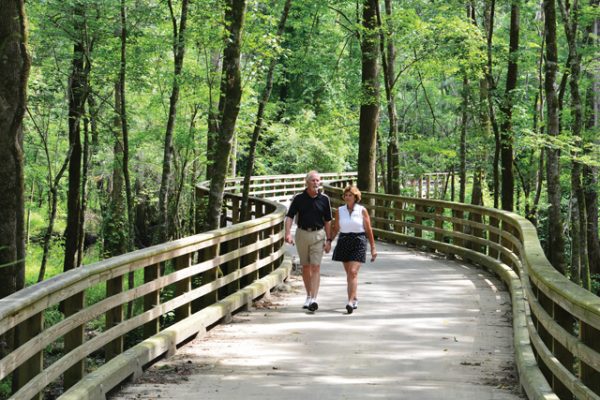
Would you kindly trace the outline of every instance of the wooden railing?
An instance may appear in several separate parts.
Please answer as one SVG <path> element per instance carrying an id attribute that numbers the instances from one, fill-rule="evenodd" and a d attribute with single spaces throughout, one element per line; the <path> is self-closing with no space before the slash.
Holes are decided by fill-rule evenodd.
<path id="1" fill-rule="evenodd" d="M 444 253 L 451 257 L 458 256 L 465 260 L 492 270 L 505 282 L 511 293 L 513 312 L 514 346 L 521 384 L 530 399 L 600 399 L 600 298 L 573 283 L 554 269 L 545 257 L 534 226 L 523 217 L 496 209 L 442 201 L 368 193 L 363 193 L 363 202 L 371 212 L 375 235 L 379 239 Z M 342 189 L 351 180 L 343 180 L 324 186 L 334 206 L 341 204 Z"/>
<path id="2" fill-rule="evenodd" d="M 138 377 L 146 366 L 163 356 L 171 354 L 183 343 L 264 293 L 287 276 L 292 265 L 283 255 L 283 226 L 285 206 L 253 196 L 250 200 L 252 220 L 239 223 L 241 198 L 236 192 L 241 188 L 241 179 L 228 180 L 221 229 L 200 234 L 109 259 L 65 273 L 0 300 L 0 334 L 15 330 L 21 344 L 0 361 L 0 380 L 14 374 L 20 388 L 12 397 L 16 399 L 36 398 L 49 386 L 63 383 L 68 389 L 61 399 L 104 399 L 106 393 L 126 379 Z M 530 399 L 600 399 L 600 299 L 567 280 L 550 265 L 544 256 L 534 227 L 519 215 L 494 209 L 422 198 L 363 193 L 363 202 L 371 210 L 374 229 L 377 239 L 406 244 L 458 257 L 491 270 L 500 276 L 511 292 L 515 354 L 521 384 Z M 304 175 L 253 177 L 252 193 L 285 201 L 304 187 Z M 80 301 L 88 291 L 99 286 L 107 292 L 104 298 L 52 324 L 43 319 L 71 299 Z M 322 174 L 323 180 L 336 182 L 324 186 L 334 206 L 341 203 L 341 188 L 353 178 L 353 174 Z M 85 366 L 91 355 L 106 361 L 101 367 L 86 375 Z M 124 283 L 130 271 L 136 275 L 136 282 L 131 288 Z M 199 186 L 198 199 L 206 198 L 207 189 Z M 124 311 L 129 304 L 134 312 L 125 319 Z"/>

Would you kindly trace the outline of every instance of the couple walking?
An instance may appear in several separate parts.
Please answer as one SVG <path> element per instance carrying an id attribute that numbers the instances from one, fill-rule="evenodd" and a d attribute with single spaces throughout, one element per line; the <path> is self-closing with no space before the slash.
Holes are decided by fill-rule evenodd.
<path id="1" fill-rule="evenodd" d="M 329 198 L 319 191 L 321 180 L 317 171 L 310 171 L 305 177 L 306 189 L 294 197 L 287 213 L 285 224 L 285 241 L 290 244 L 295 244 L 291 234 L 291 228 L 295 217 L 297 216 L 297 228 L 295 238 L 295 242 L 302 267 L 302 275 L 307 297 L 303 308 L 313 312 L 318 309 L 317 297 L 320 284 L 320 266 L 323 253 L 329 253 L 333 241 L 339 232 L 339 238 L 332 257 L 333 261 L 341 261 L 346 272 L 348 299 L 346 309 L 349 315 L 358 307 L 357 291 L 358 281 L 358 272 L 362 263 L 366 262 L 367 238 L 370 244 L 371 261 L 374 261 L 377 255 L 368 212 L 360 203 L 361 192 L 355 186 L 348 186 L 344 189 L 343 198 L 345 205 L 339 207 L 336 211 L 335 221 L 332 228 L 332 212 Z"/>

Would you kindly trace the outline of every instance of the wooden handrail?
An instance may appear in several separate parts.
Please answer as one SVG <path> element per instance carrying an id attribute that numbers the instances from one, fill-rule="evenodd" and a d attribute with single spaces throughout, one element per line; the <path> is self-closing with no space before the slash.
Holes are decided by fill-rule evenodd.
<path id="1" fill-rule="evenodd" d="M 362 192 L 362 201 L 370 211 L 375 235 L 378 239 L 407 244 L 461 258 L 495 272 L 507 285 L 511 293 L 515 352 L 520 381 L 529 399 L 600 399 L 600 298 L 573 283 L 554 268 L 545 257 L 534 226 L 526 219 L 516 214 L 490 208 L 443 201 Z M 341 204 L 342 188 L 350 182 L 343 180 L 324 186 L 334 206 Z"/>
<path id="2" fill-rule="evenodd" d="M 241 179 L 227 180 L 222 228 L 112 258 L 62 274 L 0 300 L 0 334 L 15 328 L 22 344 L 0 360 L 0 380 L 15 372 L 23 384 L 13 398 L 37 398 L 42 390 L 75 366 L 84 363 L 89 354 L 106 349 L 114 358 L 92 373 L 78 378 L 73 387 L 63 394 L 62 399 L 104 399 L 105 393 L 127 378 L 139 376 L 145 366 L 159 357 L 173 353 L 178 345 L 268 290 L 287 276 L 291 267 L 283 252 L 283 226 L 285 206 L 254 196 L 250 198 L 252 220 L 240 223 Z M 600 399 L 600 299 L 569 281 L 552 267 L 544 256 L 535 228 L 525 218 L 501 210 L 425 198 L 363 193 L 363 203 L 368 206 L 377 238 L 456 256 L 495 272 L 506 284 L 511 293 L 515 355 L 521 384 L 530 399 Z M 125 306 L 132 301 L 147 303 L 129 319 L 122 318 L 60 357 L 42 372 L 44 348 L 61 342 L 68 333 L 117 310 L 121 315 Z M 113 282 L 105 298 L 50 326 L 43 326 L 44 311 L 57 306 L 68 298 L 109 282 Z M 253 194 L 287 201 L 304 186 L 304 174 L 252 177 Z M 334 206 L 340 204 L 342 187 L 355 179 L 355 173 L 322 174 L 325 189 Z M 130 272 L 145 273 L 147 280 L 125 289 L 121 278 Z M 135 333 L 140 337 L 129 350 L 124 348 L 125 338 Z M 207 195 L 207 187 L 197 187 L 199 202 Z M 174 318 L 172 325 L 157 323 L 160 318 Z M 163 275 L 158 265 L 172 264 Z M 159 296 L 161 291 L 172 292 L 171 296 Z"/>

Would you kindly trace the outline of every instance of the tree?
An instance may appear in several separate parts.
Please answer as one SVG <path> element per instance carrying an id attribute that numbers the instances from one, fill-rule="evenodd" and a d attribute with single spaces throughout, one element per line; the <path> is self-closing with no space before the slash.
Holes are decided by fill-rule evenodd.
<path id="1" fill-rule="evenodd" d="M 548 258 L 552 265 L 563 274 L 566 272 L 566 267 L 564 251 L 563 226 L 561 211 L 560 166 L 560 151 L 553 141 L 560 133 L 559 123 L 558 98 L 555 86 L 558 66 L 558 58 L 556 24 L 556 11 L 555 0 L 543 0 L 543 7 L 545 18 L 545 40 L 546 44 L 545 87 L 547 114 L 546 115 L 546 132 L 549 144 L 546 149 L 546 165 L 547 193 L 550 206 L 548 213 L 548 240 L 546 249 Z"/>
<path id="2" fill-rule="evenodd" d="M 503 113 L 503 120 L 501 124 L 501 163 L 502 179 L 501 204 L 503 210 L 513 211 L 514 199 L 513 149 L 512 114 L 514 92 L 517 86 L 518 76 L 519 32 L 520 33 L 519 17 L 520 7 L 520 0 L 513 0 L 511 4 L 510 31 L 510 38 L 506 84 L 503 103 L 501 109 Z"/>
<path id="3" fill-rule="evenodd" d="M 171 171 L 172 167 L 173 151 L 173 136 L 180 90 L 180 78 L 182 71 L 185 52 L 185 35 L 187 23 L 188 4 L 188 0 L 182 0 L 179 28 L 173 8 L 172 0 L 168 0 L 168 4 L 173 28 L 173 44 L 174 72 L 169 107 L 168 119 L 164 143 L 163 165 L 158 205 L 160 225 L 157 241 L 158 243 L 166 241 L 169 236 L 169 209 L 168 205 L 172 175 Z"/>
<path id="4" fill-rule="evenodd" d="M 215 157 L 212 169 L 212 173 L 206 219 L 206 226 L 207 230 L 219 228 L 220 217 L 223 201 L 224 187 L 235 128 L 239 110 L 242 91 L 240 69 L 240 52 L 246 5 L 246 0 L 227 0 L 225 13 L 226 33 L 226 43 L 223 55 L 223 66 L 221 82 L 221 95 L 219 103 L 220 125 L 220 131 L 216 141 L 214 154 L 219 154 Z"/>
<path id="5" fill-rule="evenodd" d="M 258 109 L 251 139 L 245 174 L 244 177 L 242 193 L 242 220 L 249 219 L 248 201 L 250 189 L 250 180 L 253 173 L 255 160 L 256 148 L 263 126 L 265 109 L 270 97 L 273 86 L 273 76 L 277 60 L 274 55 L 269 64 L 265 86 L 259 99 Z M 283 35 L 286 21 L 288 17 L 291 6 L 292 0 L 286 0 L 279 22 L 276 35 L 278 39 Z"/>
<path id="6" fill-rule="evenodd" d="M 379 120 L 379 67 L 378 63 L 379 55 L 379 41 L 377 18 L 378 0 L 364 0 L 361 24 L 363 29 L 361 42 L 362 62 L 362 87 L 360 113 L 359 143 L 357 185 L 360 189 L 373 192 L 376 190 L 376 155 L 377 131 Z"/>

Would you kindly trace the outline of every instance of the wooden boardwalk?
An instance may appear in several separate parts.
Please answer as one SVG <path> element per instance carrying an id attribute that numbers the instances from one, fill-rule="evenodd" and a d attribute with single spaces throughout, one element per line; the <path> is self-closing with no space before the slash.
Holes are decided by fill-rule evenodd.
<path id="1" fill-rule="evenodd" d="M 268 298 L 257 302 L 252 309 L 237 313 L 231 322 L 215 327 L 204 337 L 191 341 L 174 356 L 151 367 L 138 382 L 126 385 L 111 399 L 307 399 L 504 399 L 508 400 L 524 398 L 520 393 L 513 355 L 510 297 L 500 280 L 485 271 L 457 261 L 449 261 L 402 247 L 378 242 L 378 261 L 364 265 L 359 276 L 359 309 L 350 316 L 345 312 L 346 286 L 342 265 L 326 257 L 323 265 L 319 309 L 315 314 L 300 309 L 305 297 L 300 277 L 295 275 Z"/>

